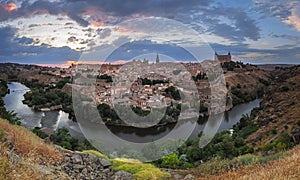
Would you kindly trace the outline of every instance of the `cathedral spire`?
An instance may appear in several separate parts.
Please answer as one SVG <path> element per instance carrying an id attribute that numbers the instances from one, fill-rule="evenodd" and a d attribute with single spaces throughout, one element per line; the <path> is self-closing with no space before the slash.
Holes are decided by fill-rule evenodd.
<path id="1" fill-rule="evenodd" d="M 157 52 L 156 61 L 157 65 L 160 61 L 158 53 Z"/>

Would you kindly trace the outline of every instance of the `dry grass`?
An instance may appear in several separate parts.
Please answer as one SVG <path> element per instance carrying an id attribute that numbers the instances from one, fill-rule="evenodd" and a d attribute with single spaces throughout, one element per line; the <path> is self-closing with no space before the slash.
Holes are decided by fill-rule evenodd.
<path id="1" fill-rule="evenodd" d="M 44 174 L 31 163 L 23 159 L 21 159 L 16 163 L 12 162 L 8 157 L 6 152 L 9 150 L 7 146 L 7 144 L 1 143 L 0 144 L 0 178 L 1 180 L 10 179 L 18 180 L 33 179 L 45 179 L 45 178 Z"/>
<path id="2" fill-rule="evenodd" d="M 61 160 L 61 155 L 56 152 L 53 146 L 44 143 L 42 140 L 32 133 L 24 128 L 24 127 L 12 125 L 10 124 L 5 120 L 0 119 L 0 127 L 3 131 L 4 129 L 5 137 L 5 138 L 9 139 L 13 143 L 14 147 L 13 151 L 20 156 L 25 158 L 33 162 L 47 164 L 55 162 Z"/>
<path id="3" fill-rule="evenodd" d="M 198 178 L 201 179 L 214 179 L 218 180 L 229 179 L 241 179 L 241 180 L 245 179 L 262 180 L 287 179 L 291 180 L 295 179 L 295 180 L 300 178 L 300 146 L 298 146 L 293 149 L 287 152 L 286 156 L 284 158 L 277 160 L 271 161 L 265 164 L 252 166 L 253 167 L 247 167 L 230 172 L 224 173 L 220 175 L 216 176 L 209 176 L 206 178 Z"/>

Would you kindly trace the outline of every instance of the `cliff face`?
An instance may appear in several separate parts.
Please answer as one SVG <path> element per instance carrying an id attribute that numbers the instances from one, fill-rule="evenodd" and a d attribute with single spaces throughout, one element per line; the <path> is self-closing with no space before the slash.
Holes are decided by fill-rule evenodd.
<path id="1" fill-rule="evenodd" d="M 254 142 L 257 144 L 257 147 L 266 145 L 272 142 L 284 133 L 287 133 L 292 139 L 293 143 L 298 143 L 300 128 L 300 66 L 296 66 L 291 68 L 283 68 L 277 69 L 272 72 L 272 76 L 274 79 L 273 83 L 269 87 L 261 103 L 261 109 L 256 118 L 255 123 L 260 127 L 258 131 L 249 136 L 247 140 L 249 143 Z"/>

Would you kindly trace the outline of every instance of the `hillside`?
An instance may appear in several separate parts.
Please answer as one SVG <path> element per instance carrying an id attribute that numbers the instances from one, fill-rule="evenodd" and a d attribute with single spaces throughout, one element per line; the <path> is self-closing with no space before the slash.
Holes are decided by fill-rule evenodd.
<path id="1" fill-rule="evenodd" d="M 0 179 L 62 179 L 104 179 L 125 180 L 135 179 L 139 180 L 150 179 L 163 179 L 170 176 L 169 174 L 160 170 L 151 164 L 143 163 L 137 160 L 122 158 L 109 159 L 108 157 L 94 150 L 86 150 L 82 152 L 68 150 L 52 144 L 53 143 L 48 144 L 31 132 L 20 126 L 9 124 L 7 120 L 0 119 Z"/>
<path id="2" fill-rule="evenodd" d="M 0 119 L 0 128 L 1 135 L 0 144 L 0 161 L 1 165 L 0 170 L 0 179 L 28 179 L 32 178 L 37 179 L 44 177 L 50 178 L 54 178 L 58 176 L 63 177 L 67 176 L 62 172 L 57 171 L 53 172 L 51 166 L 53 166 L 56 162 L 60 162 L 62 159 L 62 155 L 57 152 L 54 147 L 46 144 L 40 139 L 22 127 L 9 124 L 6 120 Z"/>
<path id="3" fill-rule="evenodd" d="M 300 155 L 300 141 L 300 108 L 299 104 L 300 98 L 300 66 L 296 66 L 285 68 L 278 68 L 270 73 L 273 80 L 262 99 L 261 107 L 256 109 L 254 114 L 250 116 L 245 116 L 247 121 L 254 121 L 252 126 L 258 128 L 246 138 L 246 143 L 254 150 L 252 154 L 246 154 L 230 159 L 222 159 L 217 157 L 201 164 L 197 168 L 189 170 L 176 170 L 172 171 L 173 177 L 179 177 L 183 178 L 187 176 L 202 179 L 299 179 L 300 175 L 299 171 Z"/>
<path id="4" fill-rule="evenodd" d="M 300 67 L 296 66 L 291 68 L 279 68 L 272 72 L 274 80 L 264 97 L 261 103 L 261 109 L 258 114 L 254 121 L 260 127 L 259 130 L 248 137 L 247 142 L 251 143 L 256 142 L 255 147 L 261 150 L 269 151 L 273 149 L 269 146 L 272 146 L 272 142 L 285 135 L 291 137 L 292 143 L 297 144 L 299 143 L 300 121 Z M 285 144 L 285 146 L 289 146 L 289 144 Z"/>
<path id="5" fill-rule="evenodd" d="M 225 78 L 227 85 L 229 89 L 228 97 L 229 97 L 227 104 L 231 108 L 235 105 L 242 103 L 248 102 L 257 98 L 261 97 L 265 90 L 266 86 L 268 86 L 270 81 L 269 73 L 265 71 L 257 69 L 257 68 L 253 67 L 253 69 L 247 71 L 247 67 L 239 70 L 245 70 L 241 72 L 236 72 L 230 71 L 225 74 Z"/>
<path id="6" fill-rule="evenodd" d="M 111 163 L 105 159 L 99 158 L 91 154 L 87 154 L 66 150 L 58 146 L 47 144 L 42 140 L 24 128 L 20 126 L 10 124 L 5 120 L 0 119 L 1 138 L 0 143 L 0 179 L 75 179 L 79 179 L 86 177 L 102 179 L 106 179 L 111 177 L 114 175 L 110 169 Z"/>
<path id="7" fill-rule="evenodd" d="M 210 180 L 210 179 L 217 180 L 227 180 L 231 179 L 237 180 L 241 179 L 258 180 L 273 180 L 282 179 L 299 179 L 300 175 L 300 147 L 299 145 L 294 148 L 290 150 L 275 156 L 263 157 L 256 156 L 252 155 L 246 155 L 238 157 L 232 160 L 224 160 L 216 159 L 212 161 L 205 163 L 194 169 L 190 170 L 171 170 L 172 178 L 170 179 L 187 179 Z"/>
<path id="8" fill-rule="evenodd" d="M 265 180 L 284 179 L 288 179 L 290 180 L 295 179 L 299 179 L 300 175 L 300 165 L 299 167 L 300 159 L 300 146 L 298 146 L 293 149 L 288 151 L 287 151 L 284 158 L 277 160 L 271 161 L 261 165 L 256 165 L 249 167 L 245 167 L 241 169 L 239 169 L 235 171 L 225 173 L 218 176 L 209 176 L 206 178 L 202 178 L 205 179 L 214 179 L 218 180 L 231 179 L 251 179 L 256 180 L 261 179 Z"/>

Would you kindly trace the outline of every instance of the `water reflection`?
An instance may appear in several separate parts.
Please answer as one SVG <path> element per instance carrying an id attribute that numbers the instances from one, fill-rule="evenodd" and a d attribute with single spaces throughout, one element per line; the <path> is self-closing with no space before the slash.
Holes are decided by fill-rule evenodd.
<path id="1" fill-rule="evenodd" d="M 84 137 L 83 136 L 77 123 L 73 122 L 68 119 L 68 113 L 61 111 L 50 111 L 44 112 L 36 111 L 31 108 L 25 104 L 23 104 L 24 96 L 26 92 L 31 91 L 26 86 L 20 83 L 16 82 L 8 83 L 8 87 L 11 92 L 4 97 L 5 108 L 9 111 L 13 111 L 17 113 L 17 117 L 21 119 L 21 124 L 28 129 L 32 129 L 35 127 L 45 127 L 53 130 L 57 130 L 58 128 L 67 127 L 69 130 L 71 135 L 78 137 Z"/>

